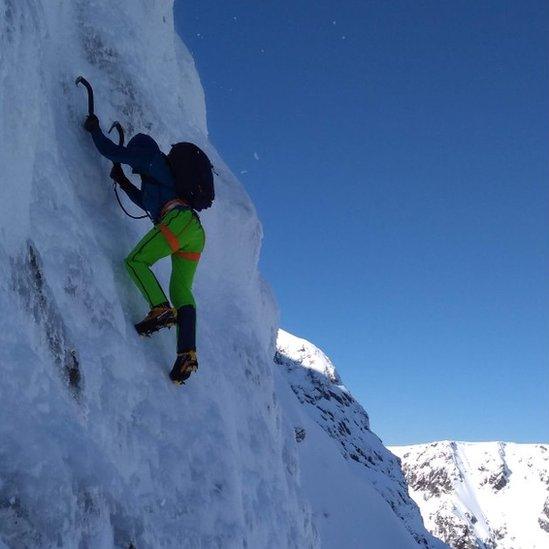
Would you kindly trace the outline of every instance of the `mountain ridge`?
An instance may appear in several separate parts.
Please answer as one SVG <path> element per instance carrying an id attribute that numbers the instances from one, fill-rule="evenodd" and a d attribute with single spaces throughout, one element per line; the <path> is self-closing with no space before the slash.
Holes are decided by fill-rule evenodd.
<path id="1" fill-rule="evenodd" d="M 293 393 L 310 418 L 336 443 L 337 449 L 343 459 L 357 466 L 360 475 L 369 480 L 390 507 L 393 512 L 401 520 L 420 546 L 437 548 L 444 546 L 440 541 L 427 533 L 424 527 L 419 509 L 409 496 L 407 486 L 398 460 L 382 443 L 379 437 L 371 431 L 368 413 L 343 384 L 340 376 L 332 362 L 317 346 L 306 340 L 293 335 L 283 330 L 279 330 L 275 362 L 281 366 Z M 307 434 L 301 427 L 296 426 L 296 437 L 306 441 Z"/>
<path id="2" fill-rule="evenodd" d="M 546 547 L 549 542 L 549 444 L 527 444 L 497 441 L 485 442 L 450 441 L 437 441 L 432 443 L 403 446 L 390 446 L 391 450 L 401 459 L 404 472 L 410 488 L 410 494 L 419 506 L 428 529 L 451 546 L 462 549 L 475 548 L 530 549 Z"/>

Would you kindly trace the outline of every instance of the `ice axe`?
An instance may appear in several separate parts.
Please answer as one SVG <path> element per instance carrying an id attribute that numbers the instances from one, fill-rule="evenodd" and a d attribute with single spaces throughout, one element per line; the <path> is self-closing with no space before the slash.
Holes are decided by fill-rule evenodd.
<path id="1" fill-rule="evenodd" d="M 112 130 L 115 129 L 117 130 L 119 137 L 118 143 L 120 147 L 124 145 L 125 137 L 124 130 L 121 124 L 117 121 L 113 122 L 113 123 L 108 131 L 108 134 L 111 134 Z"/>
<path id="2" fill-rule="evenodd" d="M 108 131 L 110 135 L 114 128 L 117 130 L 119 138 L 118 143 L 119 146 L 124 146 L 125 136 L 124 130 L 121 124 L 117 121 L 114 121 Z M 113 188 L 119 205 L 126 215 L 133 219 L 142 219 L 149 216 L 148 214 L 141 216 L 135 216 L 131 214 L 127 211 L 123 205 L 118 193 L 116 181 Z M 113 163 L 114 166 L 121 164 Z"/>
<path id="3" fill-rule="evenodd" d="M 92 85 L 82 76 L 78 76 L 75 81 L 75 85 L 77 86 L 81 84 L 86 88 L 88 95 L 88 116 L 94 115 L 94 97 Z M 116 120 L 111 126 L 108 132 L 110 134 L 114 128 L 116 129 L 119 137 L 118 142 L 119 146 L 124 146 L 125 137 L 124 130 L 121 124 Z M 149 215 L 141 216 L 134 216 L 128 212 L 127 212 L 122 203 L 118 194 L 117 187 L 115 181 L 114 189 L 117 200 L 125 214 L 134 219 L 141 219 Z"/>
<path id="4" fill-rule="evenodd" d="M 94 94 L 93 89 L 90 83 L 82 76 L 78 76 L 75 81 L 75 85 L 77 86 L 81 84 L 86 88 L 88 96 L 88 115 L 94 115 Z M 123 147 L 125 139 L 124 130 L 121 124 L 116 120 L 111 126 L 108 133 L 111 134 L 112 130 L 116 128 L 118 132 L 119 138 L 118 144 Z"/>
<path id="5" fill-rule="evenodd" d="M 84 85 L 87 90 L 88 96 L 88 114 L 93 116 L 94 112 L 94 98 L 93 89 L 90 83 L 82 76 L 78 76 L 75 81 L 75 85 L 77 86 L 80 84 Z"/>

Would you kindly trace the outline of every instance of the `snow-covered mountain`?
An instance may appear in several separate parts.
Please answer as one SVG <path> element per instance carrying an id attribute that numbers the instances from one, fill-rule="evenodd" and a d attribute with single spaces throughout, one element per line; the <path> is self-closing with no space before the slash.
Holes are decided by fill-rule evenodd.
<path id="1" fill-rule="evenodd" d="M 172 0 L 0 0 L 0 311 L 0 547 L 275 548 L 338 547 L 413 548 L 425 535 L 412 505 L 394 503 L 397 515 L 387 502 L 403 488 L 389 456 L 367 428 L 366 415 L 349 406 L 365 445 L 343 449 L 359 461 L 343 460 L 341 444 L 324 431 L 295 397 L 284 371 L 274 361 L 278 315 L 275 301 L 257 269 L 262 230 L 250 199 L 208 140 L 204 94 L 192 59 L 174 30 Z M 144 341 L 136 336 L 133 323 L 145 315 L 146 307 L 125 272 L 123 259 L 149 227 L 148 222 L 125 219 L 115 202 L 108 176 L 110 164 L 100 157 L 81 126 L 87 108 L 84 92 L 73 83 L 80 73 L 95 86 L 96 111 L 105 130 L 117 118 L 130 134 L 141 131 L 152 134 L 164 150 L 177 140 L 192 140 L 205 149 L 216 167 L 216 203 L 201 216 L 207 235 L 207 245 L 197 273 L 199 371 L 183 389 L 172 385 L 167 378 L 175 353 L 174 333 L 166 332 Z M 169 274 L 169 260 L 155 269 L 164 284 Z M 376 466 L 366 475 L 368 459 Z M 294 427 L 304 428 L 305 441 Z"/>
<path id="2" fill-rule="evenodd" d="M 444 442 L 390 448 L 399 456 L 410 488 L 410 493 L 419 506 L 428 529 L 456 549 L 545 549 L 549 547 L 549 445 L 537 444 L 519 444 L 499 442 L 487 443 Z"/>
<path id="3" fill-rule="evenodd" d="M 311 430 L 318 436 L 318 426 L 327 434 L 334 450 L 340 454 L 358 479 L 367 480 L 385 500 L 392 510 L 404 523 L 419 545 L 426 547 L 439 547 L 444 545 L 426 532 L 418 507 L 409 496 L 407 486 L 398 459 L 384 447 L 381 441 L 370 429 L 368 414 L 343 384 L 332 362 L 322 351 L 308 341 L 279 329 L 276 361 L 283 369 L 292 390 L 303 408 L 301 423 L 295 425 L 295 436 L 302 446 L 307 446 Z M 311 420 L 316 424 L 313 428 L 304 426 L 305 419 L 310 424 Z M 360 520 L 361 508 L 356 515 L 356 520 Z"/>

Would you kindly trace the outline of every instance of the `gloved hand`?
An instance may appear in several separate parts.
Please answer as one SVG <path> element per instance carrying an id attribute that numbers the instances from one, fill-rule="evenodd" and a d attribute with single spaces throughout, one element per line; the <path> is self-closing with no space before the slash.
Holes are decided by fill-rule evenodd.
<path id="1" fill-rule="evenodd" d="M 88 115 L 83 125 L 84 129 L 90 133 L 98 129 L 99 129 L 99 121 L 98 117 L 94 114 L 90 115 Z"/>
<path id="2" fill-rule="evenodd" d="M 121 184 L 121 183 L 125 182 L 126 178 L 126 177 L 120 164 L 116 163 L 114 163 L 110 173 L 110 178 L 117 183 Z"/>

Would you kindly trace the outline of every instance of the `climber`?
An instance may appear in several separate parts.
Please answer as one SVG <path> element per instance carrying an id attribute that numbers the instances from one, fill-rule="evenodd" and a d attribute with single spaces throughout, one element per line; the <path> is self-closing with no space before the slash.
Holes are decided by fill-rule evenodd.
<path id="1" fill-rule="evenodd" d="M 213 177 L 210 172 L 211 190 L 205 205 L 190 192 L 181 192 L 181 170 L 187 168 L 185 184 L 188 188 L 196 185 L 196 181 L 189 182 L 188 172 L 194 169 L 198 157 L 211 170 L 211 165 L 205 154 L 197 147 L 188 143 L 174 145 L 169 155 L 163 154 L 154 139 L 144 134 L 136 134 L 125 147 L 114 143 L 102 133 L 97 115 L 89 114 L 84 123 L 84 127 L 91 135 L 98 151 L 114 163 L 110 176 L 125 192 L 131 200 L 148 214 L 154 226 L 140 241 L 126 258 L 125 263 L 129 275 L 150 306 L 150 311 L 142 321 L 135 325 L 139 335 L 149 335 L 165 327 L 177 326 L 177 356 L 169 377 L 175 384 L 183 384 L 198 367 L 196 351 L 196 306 L 192 291 L 193 278 L 205 243 L 205 233 L 195 209 L 199 210 L 209 206 L 213 198 Z M 150 267 L 160 259 L 171 256 L 172 268 L 169 290 L 172 306 Z M 131 167 L 132 173 L 141 175 L 141 189 L 133 185 L 125 175 L 120 163 Z M 180 149 L 186 151 L 187 157 L 176 156 Z"/>

